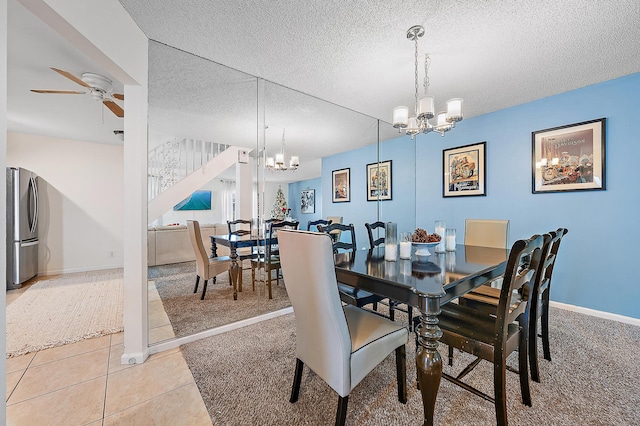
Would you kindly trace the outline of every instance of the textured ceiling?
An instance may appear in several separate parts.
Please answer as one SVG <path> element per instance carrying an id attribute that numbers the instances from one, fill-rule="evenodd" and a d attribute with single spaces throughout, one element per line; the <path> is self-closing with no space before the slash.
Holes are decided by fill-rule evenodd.
<path id="1" fill-rule="evenodd" d="M 528 0 L 408 1 L 280 0 L 191 0 L 120 0 L 124 6 L 148 37 L 243 71 L 390 122 L 392 106 L 413 103 L 413 44 L 405 38 L 406 29 L 418 23 L 427 29 L 420 47 L 421 53 L 429 52 L 432 59 L 430 71 L 431 88 L 436 98 L 436 106 L 442 108 L 449 97 L 464 97 L 466 117 L 472 117 L 613 78 L 640 71 L 640 2 L 636 0 Z"/>
<path id="2" fill-rule="evenodd" d="M 219 124 L 210 118 L 224 106 L 229 113 L 254 109 L 254 80 L 241 71 L 313 96 L 309 98 L 267 83 L 266 136 L 268 153 L 278 149 L 283 127 L 287 129 L 287 150 L 298 150 L 303 162 L 368 143 L 373 117 L 390 122 L 393 106 L 413 104 L 413 43 L 405 38 L 407 28 L 421 23 L 427 31 L 420 43 L 420 55 L 429 52 L 431 57 L 430 88 L 439 109 L 451 96 L 465 99 L 465 118 L 469 118 L 555 94 L 640 71 L 640 2 L 636 0 L 568 0 L 379 1 L 356 2 L 341 0 L 274 1 L 270 0 L 119 0 L 148 37 L 185 52 L 150 51 L 150 134 L 161 139 L 170 135 L 208 139 L 217 138 L 246 146 L 255 140 L 255 124 L 229 121 Z M 9 0 L 9 50 L 8 131 L 49 135 L 105 143 L 120 143 L 111 132 L 122 127 L 122 121 L 87 96 L 37 95 L 28 91 L 33 88 L 77 90 L 75 84 L 47 68 L 53 66 L 78 74 L 88 71 L 106 74 L 14 0 Z M 215 75 L 232 81 L 237 94 L 214 87 Z M 238 71 L 216 69 L 221 63 Z M 116 92 L 123 89 L 115 80 Z M 360 117 L 355 110 L 371 117 Z M 383 138 L 393 134 L 385 130 Z"/>

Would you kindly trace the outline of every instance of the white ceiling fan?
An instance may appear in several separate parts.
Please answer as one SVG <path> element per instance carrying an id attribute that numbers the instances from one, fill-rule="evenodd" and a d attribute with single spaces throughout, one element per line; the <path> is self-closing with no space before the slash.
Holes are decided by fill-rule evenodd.
<path id="1" fill-rule="evenodd" d="M 103 103 L 112 113 L 121 118 L 124 116 L 124 110 L 113 99 L 124 101 L 124 95 L 112 92 L 113 88 L 112 81 L 106 77 L 95 73 L 85 72 L 79 78 L 66 71 L 51 67 L 51 69 L 65 77 L 86 88 L 88 91 L 56 90 L 32 89 L 32 92 L 44 94 L 89 94 L 95 100 Z"/>

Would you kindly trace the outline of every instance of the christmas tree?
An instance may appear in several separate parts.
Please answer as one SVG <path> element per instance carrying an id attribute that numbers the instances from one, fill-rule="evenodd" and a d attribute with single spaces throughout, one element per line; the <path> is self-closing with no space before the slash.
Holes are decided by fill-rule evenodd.
<path id="1" fill-rule="evenodd" d="M 276 199 L 273 205 L 271 212 L 271 218 L 279 220 L 284 220 L 289 214 L 290 210 L 287 205 L 286 198 L 285 200 L 284 194 L 280 187 L 279 187 L 276 194 Z"/>

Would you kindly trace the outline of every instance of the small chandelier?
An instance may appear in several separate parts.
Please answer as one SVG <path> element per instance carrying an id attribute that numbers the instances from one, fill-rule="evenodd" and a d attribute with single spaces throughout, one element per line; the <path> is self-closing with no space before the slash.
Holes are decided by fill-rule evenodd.
<path id="1" fill-rule="evenodd" d="M 418 99 L 418 39 L 424 35 L 424 27 L 417 25 L 410 28 L 407 32 L 407 38 L 415 42 L 415 115 L 409 116 L 409 108 L 406 106 L 398 106 L 393 109 L 393 127 L 406 132 L 413 140 L 415 134 L 422 133 L 428 133 L 432 131 L 438 132 L 442 136 L 454 127 L 455 123 L 463 119 L 463 111 L 462 109 L 463 99 L 459 98 L 454 98 L 447 101 L 447 111 L 438 112 L 435 125 L 430 123 L 429 120 L 436 117 L 434 105 L 434 98 L 428 94 L 429 81 L 428 72 L 430 62 L 430 58 L 428 54 L 425 55 L 425 61 L 424 96 Z"/>
<path id="2" fill-rule="evenodd" d="M 288 167 L 285 162 L 285 153 L 284 149 L 285 143 L 285 129 L 283 129 L 282 141 L 281 146 L 281 151 L 275 155 L 275 159 L 272 157 L 267 157 L 266 162 L 266 166 L 269 170 L 274 171 L 283 171 L 288 170 L 295 171 L 299 166 L 299 156 L 291 156 Z"/>

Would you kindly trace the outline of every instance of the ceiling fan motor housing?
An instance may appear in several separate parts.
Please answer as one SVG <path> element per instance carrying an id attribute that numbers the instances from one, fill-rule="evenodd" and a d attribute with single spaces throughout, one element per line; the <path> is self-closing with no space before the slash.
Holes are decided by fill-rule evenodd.
<path id="1" fill-rule="evenodd" d="M 102 101 L 106 94 L 110 93 L 112 89 L 112 84 L 111 80 L 101 75 L 87 72 L 82 74 L 82 81 L 83 81 L 90 86 L 90 93 L 91 97 L 97 101 Z"/>

